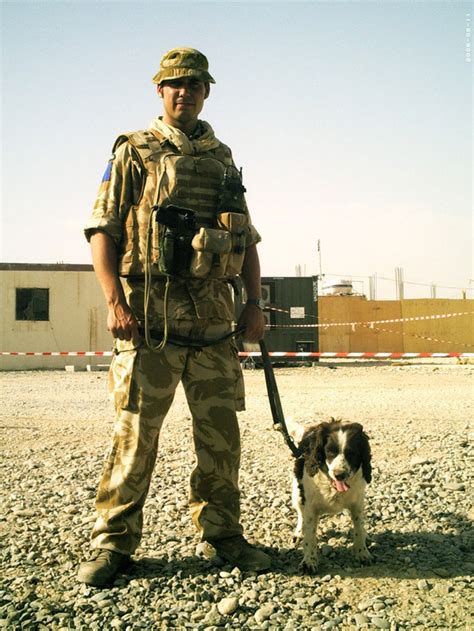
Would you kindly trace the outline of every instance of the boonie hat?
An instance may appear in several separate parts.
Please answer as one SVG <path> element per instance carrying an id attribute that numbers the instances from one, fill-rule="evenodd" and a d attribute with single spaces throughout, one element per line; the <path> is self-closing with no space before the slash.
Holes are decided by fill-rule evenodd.
<path id="1" fill-rule="evenodd" d="M 196 49 L 190 48 L 174 48 L 169 51 L 161 58 L 160 65 L 160 69 L 153 78 L 153 82 L 158 84 L 162 81 L 171 80 L 182 77 L 193 77 L 201 81 L 206 82 L 215 83 L 215 81 L 208 71 L 209 64 L 206 56 Z"/>

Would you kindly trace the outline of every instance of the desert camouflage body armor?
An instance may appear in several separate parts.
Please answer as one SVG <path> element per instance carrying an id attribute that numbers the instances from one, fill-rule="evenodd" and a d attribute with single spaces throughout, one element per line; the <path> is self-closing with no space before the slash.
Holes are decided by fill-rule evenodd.
<path id="1" fill-rule="evenodd" d="M 241 271 L 246 243 L 251 232 L 243 187 L 229 196 L 225 183 L 228 178 L 240 180 L 240 176 L 233 162 L 230 150 L 221 142 L 214 148 L 197 155 L 184 155 L 155 130 L 145 130 L 119 136 L 114 146 L 114 151 L 123 143 L 128 141 L 137 155 L 144 174 L 142 191 L 138 202 L 131 207 L 125 220 L 123 238 L 120 246 L 119 269 L 120 276 L 143 276 L 149 260 L 152 275 L 164 275 L 159 258 L 163 256 L 161 239 L 164 228 L 154 218 L 150 219 L 153 207 L 165 205 L 191 209 L 196 215 L 196 233 L 192 241 L 192 257 L 190 269 L 181 275 L 200 278 L 225 278 L 234 276 Z M 150 229 L 150 240 L 147 248 L 147 234 Z"/>

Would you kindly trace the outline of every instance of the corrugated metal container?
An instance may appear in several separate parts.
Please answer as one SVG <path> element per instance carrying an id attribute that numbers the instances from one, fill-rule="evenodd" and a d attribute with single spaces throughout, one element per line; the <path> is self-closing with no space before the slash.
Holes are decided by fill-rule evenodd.
<path id="1" fill-rule="evenodd" d="M 266 306 L 264 313 L 266 321 L 271 327 L 265 334 L 266 345 L 269 351 L 291 352 L 300 351 L 318 352 L 318 329 L 313 326 L 301 326 L 305 325 L 316 325 L 318 317 L 318 294 L 317 277 L 262 277 L 262 297 Z M 235 297 L 236 317 L 240 314 L 245 297 L 242 291 Z"/>

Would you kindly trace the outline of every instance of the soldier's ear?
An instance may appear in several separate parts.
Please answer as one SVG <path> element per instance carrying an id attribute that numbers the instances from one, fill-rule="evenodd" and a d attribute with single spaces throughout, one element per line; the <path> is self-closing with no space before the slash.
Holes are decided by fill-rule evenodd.
<path id="1" fill-rule="evenodd" d="M 159 84 L 157 84 L 157 92 L 160 98 L 163 98 L 163 89 L 161 85 Z"/>

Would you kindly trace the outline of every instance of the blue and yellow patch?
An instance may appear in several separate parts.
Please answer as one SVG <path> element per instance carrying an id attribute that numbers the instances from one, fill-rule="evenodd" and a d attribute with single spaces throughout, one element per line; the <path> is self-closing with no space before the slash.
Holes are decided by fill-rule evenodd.
<path id="1" fill-rule="evenodd" d="M 105 171 L 102 179 L 102 183 L 110 181 L 112 168 L 112 161 L 109 161 Z"/>

